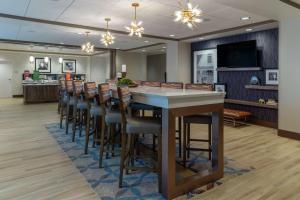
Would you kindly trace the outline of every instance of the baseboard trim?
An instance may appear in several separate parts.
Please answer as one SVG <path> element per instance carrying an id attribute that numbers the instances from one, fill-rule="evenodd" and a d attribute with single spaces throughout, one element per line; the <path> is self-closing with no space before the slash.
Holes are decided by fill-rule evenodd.
<path id="1" fill-rule="evenodd" d="M 16 98 L 23 98 L 25 96 L 23 95 L 14 95 L 11 97 Z"/>
<path id="2" fill-rule="evenodd" d="M 278 127 L 278 123 L 274 122 L 267 121 L 261 120 L 254 120 L 250 123 L 252 123 L 256 125 L 267 127 L 277 129 Z"/>
<path id="3" fill-rule="evenodd" d="M 293 132 L 284 130 L 278 129 L 278 136 L 292 139 L 296 140 L 300 140 L 300 133 Z"/>

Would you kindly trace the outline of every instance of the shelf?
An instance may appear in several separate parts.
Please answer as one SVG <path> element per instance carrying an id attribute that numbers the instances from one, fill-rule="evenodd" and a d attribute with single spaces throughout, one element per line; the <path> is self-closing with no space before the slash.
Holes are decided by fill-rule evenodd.
<path id="1" fill-rule="evenodd" d="M 217 71 L 225 72 L 228 71 L 259 71 L 263 69 L 259 67 L 255 67 L 241 68 L 234 68 L 220 67 L 221 68 L 217 68 Z"/>
<path id="2" fill-rule="evenodd" d="M 241 105 L 245 105 L 249 106 L 258 107 L 272 109 L 278 110 L 278 105 L 273 105 L 261 104 L 257 102 L 249 101 L 242 100 L 232 99 L 225 99 L 225 103 L 236 104 Z"/>
<path id="3" fill-rule="evenodd" d="M 265 90 L 274 91 L 278 91 L 278 86 L 276 85 L 245 85 L 246 90 L 247 89 L 258 90 Z"/>

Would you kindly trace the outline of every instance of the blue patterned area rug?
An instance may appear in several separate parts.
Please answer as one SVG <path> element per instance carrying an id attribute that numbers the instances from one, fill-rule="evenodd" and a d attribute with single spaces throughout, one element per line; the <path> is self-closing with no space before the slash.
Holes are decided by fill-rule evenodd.
<path id="1" fill-rule="evenodd" d="M 125 200 L 148 199 L 153 199 L 157 200 L 164 199 L 158 191 L 157 175 L 154 173 L 140 173 L 131 173 L 128 175 L 124 174 L 123 183 L 123 188 L 118 188 L 119 166 L 119 161 L 118 152 L 115 158 L 103 159 L 103 168 L 99 169 L 98 162 L 99 148 L 91 148 L 91 143 L 90 141 L 89 153 L 85 156 L 84 151 L 85 136 L 79 137 L 77 132 L 75 142 L 71 142 L 71 132 L 66 136 L 64 129 L 60 129 L 58 124 L 50 124 L 45 126 L 48 131 L 57 141 L 57 142 L 63 150 L 70 158 L 74 164 L 80 171 L 102 200 Z M 233 161 L 225 158 L 225 176 L 232 177 L 241 175 L 250 171 L 252 169 L 241 169 L 234 167 L 229 167 L 228 163 L 233 162 Z M 200 163 L 207 162 L 207 158 L 198 153 L 196 154 L 191 154 L 192 160 L 190 163 L 191 167 L 197 166 Z M 198 194 L 203 192 L 205 190 L 198 189 L 186 195 L 187 199 L 197 195 Z M 222 180 L 216 183 L 218 185 L 222 184 Z"/>

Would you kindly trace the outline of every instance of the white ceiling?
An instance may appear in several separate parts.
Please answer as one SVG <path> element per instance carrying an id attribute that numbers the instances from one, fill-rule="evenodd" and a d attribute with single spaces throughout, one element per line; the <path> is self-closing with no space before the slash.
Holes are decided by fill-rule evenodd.
<path id="1" fill-rule="evenodd" d="M 103 28 L 105 26 L 104 17 L 111 17 L 113 21 L 109 24 L 111 29 L 125 31 L 124 26 L 129 24 L 132 19 L 134 10 L 131 6 L 132 0 L 0 0 L 0 13 L 15 15 L 48 20 Z M 138 9 L 138 19 L 142 20 L 144 24 L 146 34 L 165 37 L 170 37 L 169 34 L 174 34 L 176 39 L 230 28 L 260 22 L 270 19 L 260 15 L 254 14 L 229 5 L 225 5 L 226 0 L 192 0 L 191 2 L 198 5 L 202 9 L 204 18 L 209 20 L 199 25 L 196 29 L 192 30 L 181 24 L 173 22 L 173 15 L 174 11 L 179 9 L 177 0 L 139 0 L 141 5 Z M 82 33 L 86 30 L 81 29 L 17 20 L 4 18 L 0 18 L 0 39 L 5 39 L 52 43 L 62 43 L 74 45 L 81 45 L 85 40 L 84 36 L 76 33 Z M 114 34 L 116 37 L 116 43 L 110 47 L 113 48 L 129 49 L 146 45 L 165 42 L 165 40 L 149 38 L 145 38 L 139 39 L 135 38 L 131 38 L 126 35 L 118 34 Z M 91 40 L 95 43 L 97 47 L 104 47 L 99 41 L 101 32 L 92 32 Z M 244 16 L 250 16 L 251 20 L 245 22 L 239 19 Z M 144 40 L 149 41 L 147 44 Z"/>

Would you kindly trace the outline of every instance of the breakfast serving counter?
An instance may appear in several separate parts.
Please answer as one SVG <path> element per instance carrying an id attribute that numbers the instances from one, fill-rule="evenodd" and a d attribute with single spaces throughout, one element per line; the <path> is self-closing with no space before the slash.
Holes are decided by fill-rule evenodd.
<path id="1" fill-rule="evenodd" d="M 59 84 L 53 83 L 48 83 L 42 84 L 38 83 L 40 84 L 23 84 L 24 104 L 37 103 L 53 102 L 57 102 L 58 100 L 58 96 Z"/>

